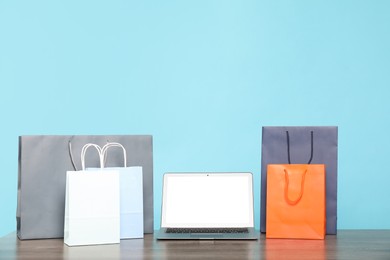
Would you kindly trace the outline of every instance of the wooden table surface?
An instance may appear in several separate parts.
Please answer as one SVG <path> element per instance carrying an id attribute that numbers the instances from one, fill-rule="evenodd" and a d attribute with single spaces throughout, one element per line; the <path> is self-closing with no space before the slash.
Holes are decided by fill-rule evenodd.
<path id="1" fill-rule="evenodd" d="M 0 259 L 16 259 L 20 260 L 31 259 L 147 259 L 222 259 L 226 260 L 233 259 L 308 259 L 312 260 L 321 259 L 341 259 L 390 260 L 390 230 L 340 230 L 337 236 L 328 235 L 325 240 L 302 240 L 280 239 L 268 239 L 262 234 L 258 241 L 224 241 L 220 240 L 188 241 L 157 241 L 152 234 L 146 235 L 144 239 L 122 240 L 120 244 L 108 245 L 69 247 L 64 244 L 62 239 L 30 240 L 20 241 L 14 232 L 0 239 Z"/>

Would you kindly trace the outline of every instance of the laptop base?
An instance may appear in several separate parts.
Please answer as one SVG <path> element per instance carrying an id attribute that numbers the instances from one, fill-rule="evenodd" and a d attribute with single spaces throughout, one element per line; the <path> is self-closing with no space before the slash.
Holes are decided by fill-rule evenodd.
<path id="1" fill-rule="evenodd" d="M 157 240 L 258 240 L 260 236 L 260 232 L 253 229 L 255 228 L 249 228 L 249 233 L 166 233 L 166 228 L 162 228 L 153 234 Z"/>

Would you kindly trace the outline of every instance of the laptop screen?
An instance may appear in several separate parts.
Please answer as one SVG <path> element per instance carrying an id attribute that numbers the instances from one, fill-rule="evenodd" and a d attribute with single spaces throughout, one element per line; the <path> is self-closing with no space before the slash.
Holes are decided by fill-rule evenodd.
<path id="1" fill-rule="evenodd" d="M 253 196 L 252 173 L 164 173 L 161 227 L 165 228 L 170 227 L 201 227 L 253 227 Z"/>

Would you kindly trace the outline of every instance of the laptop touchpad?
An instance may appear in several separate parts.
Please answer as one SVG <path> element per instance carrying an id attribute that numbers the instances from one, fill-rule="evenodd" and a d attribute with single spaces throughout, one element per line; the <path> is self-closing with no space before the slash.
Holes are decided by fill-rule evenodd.
<path id="1" fill-rule="evenodd" d="M 225 235 L 221 234 L 208 234 L 202 233 L 204 234 L 195 233 L 191 233 L 190 236 L 191 238 L 206 239 L 221 238 Z"/>

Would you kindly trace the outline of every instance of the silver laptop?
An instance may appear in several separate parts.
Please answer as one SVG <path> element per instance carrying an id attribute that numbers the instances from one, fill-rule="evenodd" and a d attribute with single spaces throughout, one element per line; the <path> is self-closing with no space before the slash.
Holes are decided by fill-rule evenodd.
<path id="1" fill-rule="evenodd" d="M 163 188 L 161 222 L 161 229 L 154 235 L 158 239 L 259 239 L 259 232 L 254 230 L 253 187 L 253 179 L 251 173 L 165 173 L 163 179 Z"/>

